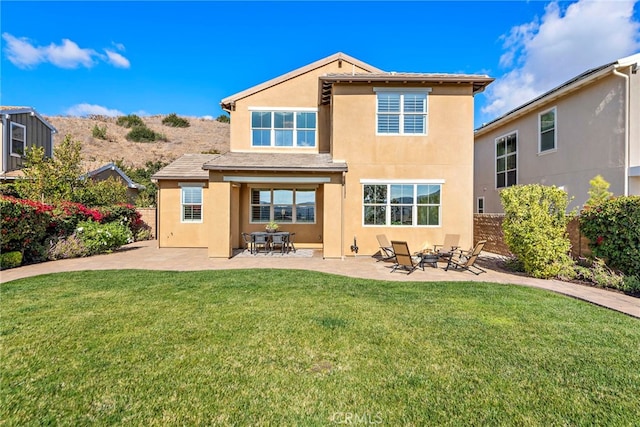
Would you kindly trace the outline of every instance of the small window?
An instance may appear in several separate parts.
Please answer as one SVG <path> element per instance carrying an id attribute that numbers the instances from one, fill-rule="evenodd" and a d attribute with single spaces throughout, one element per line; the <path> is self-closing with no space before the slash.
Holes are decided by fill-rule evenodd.
<path id="1" fill-rule="evenodd" d="M 10 127 L 11 137 L 11 155 L 16 156 L 24 156 L 26 149 L 26 128 L 24 125 L 12 122 Z"/>
<path id="2" fill-rule="evenodd" d="M 476 208 L 477 213 L 481 214 L 484 213 L 485 209 L 485 198 L 483 197 L 478 197 L 477 200 L 477 210 Z"/>
<path id="3" fill-rule="evenodd" d="M 202 199 L 203 189 L 201 185 L 183 185 L 181 188 L 181 222 L 202 222 Z"/>
<path id="4" fill-rule="evenodd" d="M 554 150 L 556 149 L 556 107 L 544 112 L 539 115 L 539 152 L 544 152 Z"/>
<path id="5" fill-rule="evenodd" d="M 502 188 L 516 185 L 517 181 L 517 132 L 496 139 L 496 188 Z"/>
<path id="6" fill-rule="evenodd" d="M 383 88 L 375 88 L 377 95 L 377 119 L 376 132 L 380 135 L 426 135 L 427 131 L 427 97 L 428 89 L 417 91 L 390 91 Z"/>

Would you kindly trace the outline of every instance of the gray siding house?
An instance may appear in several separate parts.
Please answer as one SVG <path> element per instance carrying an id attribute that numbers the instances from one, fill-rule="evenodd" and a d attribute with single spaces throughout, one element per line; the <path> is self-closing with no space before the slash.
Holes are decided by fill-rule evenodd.
<path id="1" fill-rule="evenodd" d="M 0 106 L 1 125 L 0 130 L 2 137 L 2 149 L 0 153 L 0 180 L 13 179 L 19 175 L 18 171 L 23 167 L 24 157 L 27 148 L 34 146 L 43 147 L 47 157 L 53 157 L 53 135 L 58 131 L 31 107 L 22 107 Z"/>
<path id="2" fill-rule="evenodd" d="M 499 191 L 511 185 L 538 183 L 563 188 L 573 199 L 569 208 L 582 207 L 588 198 L 589 181 L 599 174 L 611 184 L 610 191 L 617 195 L 640 195 L 640 92 L 639 53 L 587 71 L 477 129 L 474 138 L 474 196 L 476 213 L 502 213 Z"/>

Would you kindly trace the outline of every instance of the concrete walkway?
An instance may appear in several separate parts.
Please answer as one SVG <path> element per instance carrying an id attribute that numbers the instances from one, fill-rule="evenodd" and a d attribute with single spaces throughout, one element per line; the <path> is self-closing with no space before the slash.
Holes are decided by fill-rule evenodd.
<path id="1" fill-rule="evenodd" d="M 169 248 L 157 249 L 157 241 L 143 241 L 128 245 L 115 253 L 91 257 L 55 261 L 21 267 L 0 272 L 0 281 L 4 283 L 21 278 L 50 273 L 82 270 L 139 269 L 185 271 L 208 270 L 270 268 L 281 269 L 303 269 L 367 279 L 405 281 L 473 281 L 520 285 L 541 288 L 589 302 L 640 318 L 640 299 L 616 292 L 554 280 L 544 280 L 513 274 L 490 270 L 478 276 L 464 271 L 446 271 L 442 268 L 425 267 L 425 271 L 418 270 L 409 275 L 398 273 L 390 274 L 390 263 L 380 262 L 369 256 L 348 257 L 344 260 L 334 259 L 324 259 L 319 255 L 319 251 L 300 251 L 292 256 L 276 254 L 255 256 L 246 254 L 239 255 L 229 259 L 216 259 L 208 258 L 206 249 L 182 248 Z"/>

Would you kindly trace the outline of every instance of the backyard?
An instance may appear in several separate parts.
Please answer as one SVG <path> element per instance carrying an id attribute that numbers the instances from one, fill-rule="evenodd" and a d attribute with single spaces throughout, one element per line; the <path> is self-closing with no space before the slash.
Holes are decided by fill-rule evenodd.
<path id="1" fill-rule="evenodd" d="M 8 425 L 59 424 L 63 425 L 110 424 L 149 425 L 330 425 L 335 424 L 436 425 L 634 425 L 640 417 L 640 320 L 558 294 L 527 287 L 475 282 L 404 282 L 365 280 L 299 270 L 228 270 L 195 272 L 123 271 L 110 270 L 49 274 L 2 284 L 2 318 L 0 328 L 0 418 Z"/>

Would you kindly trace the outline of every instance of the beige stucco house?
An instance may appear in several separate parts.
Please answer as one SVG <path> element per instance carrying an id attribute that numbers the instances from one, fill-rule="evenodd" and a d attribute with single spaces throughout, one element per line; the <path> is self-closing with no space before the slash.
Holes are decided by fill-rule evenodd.
<path id="1" fill-rule="evenodd" d="M 263 231 L 267 222 L 275 219 L 285 231 L 296 232 L 296 247 L 321 248 L 326 259 L 356 255 L 351 246 L 359 246 L 358 255 L 377 253 L 376 235 L 384 233 L 391 239 L 406 240 L 411 249 L 442 242 L 446 233 L 460 234 L 462 246 L 472 246 L 473 230 L 473 97 L 494 80 L 486 75 L 437 74 L 385 72 L 342 53 L 338 53 L 221 100 L 221 106 L 231 114 L 230 152 L 221 155 L 201 154 L 185 155 L 154 175 L 159 187 L 158 206 L 159 217 L 157 237 L 160 247 L 206 247 L 210 257 L 231 257 L 234 249 L 242 246 L 241 232 Z"/>
<path id="2" fill-rule="evenodd" d="M 636 54 L 587 71 L 477 129 L 475 133 L 474 186 L 475 213 L 502 213 L 502 208 L 499 193 L 501 189 L 512 185 L 538 183 L 564 188 L 572 199 L 569 208 L 582 207 L 588 198 L 589 181 L 599 174 L 611 184 L 610 191 L 617 195 L 640 195 L 640 74 L 638 70 L 640 54 Z"/>

